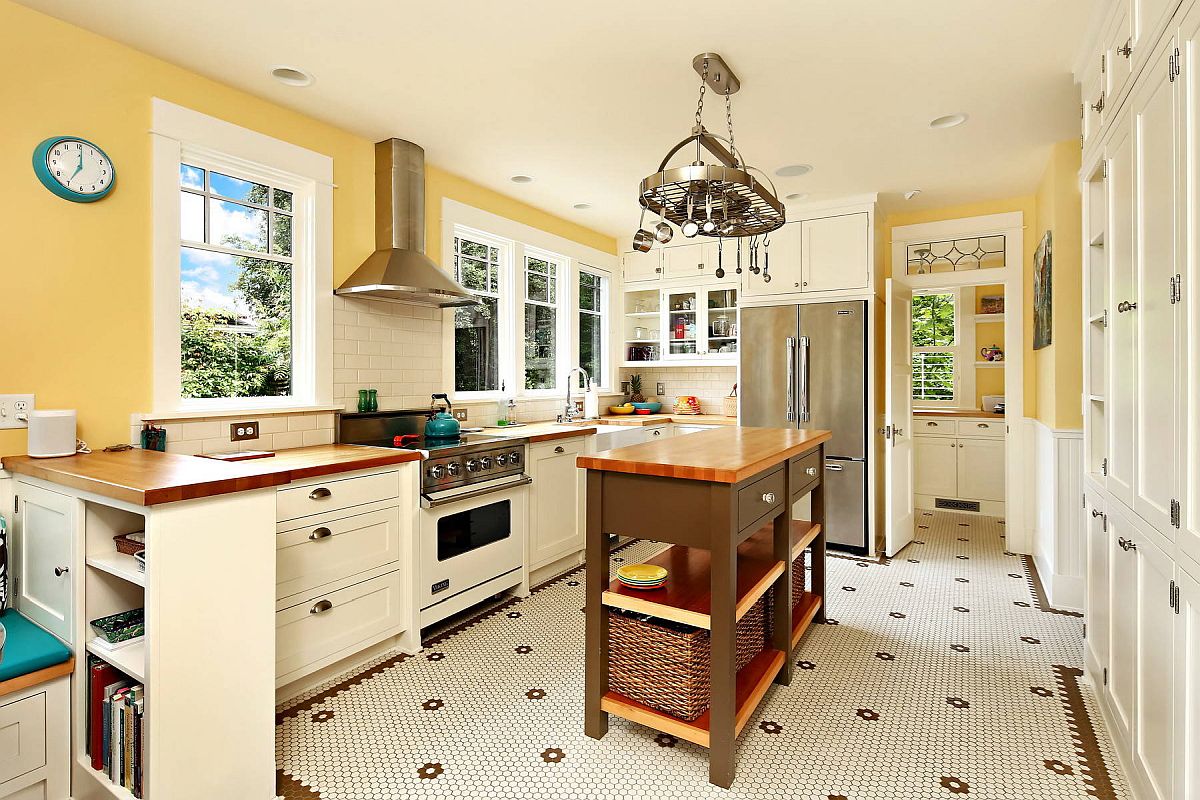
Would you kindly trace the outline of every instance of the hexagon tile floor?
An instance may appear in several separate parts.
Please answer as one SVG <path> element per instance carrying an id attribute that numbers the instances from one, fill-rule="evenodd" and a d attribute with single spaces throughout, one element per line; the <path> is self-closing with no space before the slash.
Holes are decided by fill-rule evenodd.
<path id="1" fill-rule="evenodd" d="M 940 513 L 920 515 L 916 540 L 895 559 L 878 562 L 839 557 L 829 558 L 829 624 L 813 626 L 793 656 L 798 665 L 790 687 L 773 687 L 738 740 L 736 781 L 728 792 L 708 784 L 706 750 L 614 717 L 606 738 L 594 741 L 583 733 L 584 575 L 578 570 L 432 638 L 418 656 L 390 654 L 292 701 L 278 712 L 275 753 L 282 797 L 348 800 L 421 797 L 556 798 L 792 798 L 808 800 L 880 800 L 965 797 L 1041 800 L 1129 797 L 1089 687 L 1082 682 L 1082 619 L 1047 607 L 1029 560 L 1005 552 L 1001 519 Z M 636 562 L 662 546 L 640 541 L 614 554 L 614 561 Z"/>

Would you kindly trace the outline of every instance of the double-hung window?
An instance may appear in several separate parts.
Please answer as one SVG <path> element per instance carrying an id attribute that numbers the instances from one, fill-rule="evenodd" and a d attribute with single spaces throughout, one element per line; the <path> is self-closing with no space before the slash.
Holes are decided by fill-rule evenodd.
<path id="1" fill-rule="evenodd" d="M 560 327 L 564 319 L 560 311 L 560 292 L 567 286 L 563 279 L 566 268 L 565 260 L 543 252 L 524 247 L 524 283 L 525 289 L 524 312 L 524 387 L 527 392 L 555 391 L 563 381 L 563 356 L 567 355 L 560 347 Z"/>
<path id="2" fill-rule="evenodd" d="M 578 366 L 585 370 L 597 384 L 602 383 L 607 374 L 606 366 L 609 353 L 605 344 L 607 336 L 609 279 L 602 274 L 580 267 L 578 277 Z"/>
<path id="3" fill-rule="evenodd" d="M 508 248 L 501 242 L 480 234 L 462 232 L 454 238 L 454 277 L 480 301 L 479 305 L 454 308 L 454 389 L 456 394 L 502 391 L 502 329 L 507 327 L 504 290 L 502 286 L 502 268 L 507 260 Z"/>
<path id="4" fill-rule="evenodd" d="M 912 343 L 913 401 L 925 405 L 935 404 L 950 405 L 956 403 L 962 394 L 959 377 L 963 366 L 960 362 L 960 321 L 959 296 L 954 292 L 914 293 L 912 305 Z"/>

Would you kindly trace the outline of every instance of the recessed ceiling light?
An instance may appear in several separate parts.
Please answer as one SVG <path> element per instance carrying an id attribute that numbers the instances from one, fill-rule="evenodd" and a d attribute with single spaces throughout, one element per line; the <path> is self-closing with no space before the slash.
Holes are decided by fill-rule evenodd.
<path id="1" fill-rule="evenodd" d="M 904 193 L 904 198 L 907 200 L 913 200 L 921 194 L 921 189 L 914 189 L 908 191 Z"/>
<path id="2" fill-rule="evenodd" d="M 520 184 L 527 184 L 533 182 L 534 178 L 530 176 L 526 175 L 515 175 L 510 178 L 512 182 Z"/>
<path id="3" fill-rule="evenodd" d="M 800 201 L 806 199 L 809 195 L 806 193 L 793 193 L 785 196 L 785 200 L 792 201 Z"/>
<path id="4" fill-rule="evenodd" d="M 314 77 L 306 71 L 296 67 L 282 66 L 276 66 L 271 69 L 271 75 L 280 82 L 286 85 L 297 87 L 305 87 L 311 85 L 314 81 Z"/>
<path id="5" fill-rule="evenodd" d="M 582 202 L 573 205 L 573 208 L 577 210 L 586 210 L 592 208 L 592 206 L 590 203 Z"/>
<path id="6" fill-rule="evenodd" d="M 781 167 L 776 170 L 775 174 L 780 177 L 795 177 L 805 175 L 812 171 L 813 167 L 808 164 L 794 164 Z"/>
<path id="7" fill-rule="evenodd" d="M 943 129 L 955 127 L 961 125 L 967 121 L 968 115 L 964 113 L 956 113 L 935 118 L 929 123 L 929 127 L 933 129 Z"/>

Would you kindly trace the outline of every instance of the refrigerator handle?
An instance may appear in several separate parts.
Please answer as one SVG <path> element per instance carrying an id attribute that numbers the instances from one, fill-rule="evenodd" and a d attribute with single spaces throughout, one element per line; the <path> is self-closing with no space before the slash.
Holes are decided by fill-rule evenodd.
<path id="1" fill-rule="evenodd" d="M 786 344 L 787 377 L 786 382 L 786 419 L 790 422 L 797 420 L 795 404 L 795 387 L 796 383 L 795 368 L 795 354 L 797 342 L 796 337 L 787 337 Z"/>
<path id="2" fill-rule="evenodd" d="M 799 421 L 803 423 L 811 420 L 809 396 L 809 337 L 802 336 L 799 340 L 800 364 L 800 404 Z"/>

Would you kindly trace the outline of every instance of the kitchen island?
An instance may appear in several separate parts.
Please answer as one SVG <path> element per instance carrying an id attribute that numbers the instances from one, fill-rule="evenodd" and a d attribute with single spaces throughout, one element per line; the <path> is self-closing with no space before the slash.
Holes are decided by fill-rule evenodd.
<path id="1" fill-rule="evenodd" d="M 773 682 L 788 685 L 791 675 L 790 652 L 811 620 L 824 621 L 824 445 L 832 433 L 791 429 L 728 427 L 579 457 L 577 464 L 587 470 L 586 546 L 587 565 L 585 731 L 592 738 L 604 737 L 611 713 L 709 748 L 710 782 L 728 789 L 734 779 L 734 741 Z M 610 611 L 615 607 L 710 630 L 711 699 L 708 711 L 688 722 L 609 689 Z M 636 593 L 609 582 L 610 533 L 674 544 L 661 558 L 670 571 L 666 588 Z M 737 624 L 768 592 L 772 592 L 773 622 L 767 646 L 739 670 L 737 666 Z M 790 568 L 795 554 L 810 547 L 813 560 L 813 592 L 794 599 Z M 791 521 L 791 508 L 797 500 L 811 493 L 812 520 Z"/>

